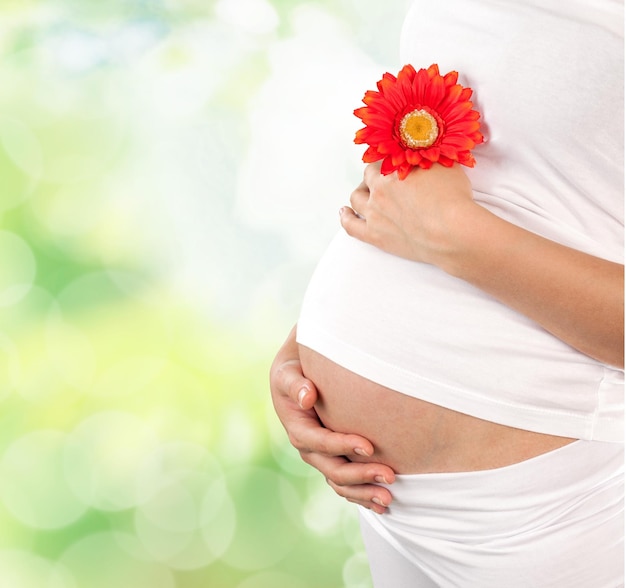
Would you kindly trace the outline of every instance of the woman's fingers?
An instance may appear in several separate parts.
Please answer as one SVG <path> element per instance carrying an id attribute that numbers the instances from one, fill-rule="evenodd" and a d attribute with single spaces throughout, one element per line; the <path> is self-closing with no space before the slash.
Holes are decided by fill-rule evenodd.
<path id="1" fill-rule="evenodd" d="M 365 182 L 361 182 L 361 183 L 351 194 L 350 199 L 350 203 L 354 212 L 359 216 L 364 217 L 370 193 L 368 186 Z"/>
<path id="2" fill-rule="evenodd" d="M 303 461 L 320 471 L 334 491 L 340 496 L 380 513 L 384 512 L 392 499 L 391 492 L 378 484 L 391 484 L 396 480 L 393 470 L 385 464 L 356 462 L 350 461 L 347 457 L 356 458 L 373 453 L 373 447 L 369 441 L 357 435 L 338 433 L 322 427 L 314 410 L 305 411 L 290 403 L 293 408 L 291 415 L 283 414 L 290 442 L 299 452 Z"/>
<path id="3" fill-rule="evenodd" d="M 320 471 L 325 477 L 336 485 L 345 487 L 350 486 L 357 486 L 367 484 L 392 484 L 395 480 L 395 476 L 393 470 L 384 464 L 374 463 L 352 462 L 341 456 L 335 456 L 325 455 L 318 453 L 301 452 L 302 459 L 307 463 Z"/>
<path id="4" fill-rule="evenodd" d="M 347 487 L 336 486 L 331 480 L 327 479 L 329 486 L 340 496 L 350 502 L 372 510 L 378 514 L 382 514 L 386 512 L 392 500 L 391 493 L 382 487 L 374 485 L 366 485 Z"/>
<path id="5" fill-rule="evenodd" d="M 314 453 L 324 456 L 345 456 L 350 458 L 367 457 L 373 455 L 374 449 L 370 441 L 358 435 L 338 433 L 322 426 L 314 410 L 304 412 L 299 409 L 288 419 L 289 423 L 288 432 L 290 443 L 301 452 Z"/>
<path id="6" fill-rule="evenodd" d="M 350 462 L 346 458 L 338 456 L 325 456 L 318 453 L 300 453 L 304 461 L 321 472 L 325 477 L 330 487 L 340 496 L 350 501 L 361 505 L 380 513 L 384 512 L 391 503 L 392 495 L 388 489 L 380 484 L 391 484 L 395 479 L 393 471 L 383 464 Z"/>
<path id="7" fill-rule="evenodd" d="M 367 228 L 366 221 L 361 217 L 356 214 L 354 210 L 348 207 L 342 207 L 340 210 L 340 223 L 347 234 L 362 241 L 366 241 L 366 234 Z"/>

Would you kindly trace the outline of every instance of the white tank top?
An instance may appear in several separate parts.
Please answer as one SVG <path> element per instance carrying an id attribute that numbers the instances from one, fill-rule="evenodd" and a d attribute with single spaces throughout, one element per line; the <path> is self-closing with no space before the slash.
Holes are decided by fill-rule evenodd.
<path id="1" fill-rule="evenodd" d="M 475 106 L 481 113 L 486 143 L 475 148 L 476 167 L 468 171 L 476 201 L 502 218 L 552 240 L 605 259 L 623 262 L 623 2 L 612 0 L 416 0 L 407 15 L 401 38 L 402 61 L 418 68 L 438 63 L 441 72 L 459 71 L 459 82 L 473 88 Z M 341 230 L 319 263 L 305 295 L 298 325 L 298 341 L 357 374 L 400 392 L 487 420 L 538 432 L 585 439 L 623 442 L 623 371 L 607 366 L 573 349 L 531 321 L 476 288 L 431 266 L 397 258 L 351 238 Z"/>

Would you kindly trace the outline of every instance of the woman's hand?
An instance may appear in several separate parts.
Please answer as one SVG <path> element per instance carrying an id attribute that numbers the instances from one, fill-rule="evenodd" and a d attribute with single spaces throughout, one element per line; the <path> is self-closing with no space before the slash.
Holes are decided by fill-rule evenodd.
<path id="1" fill-rule="evenodd" d="M 415 261 L 437 264 L 439 256 L 446 253 L 454 236 L 449 234 L 451 215 L 469 212 L 477 205 L 473 202 L 471 185 L 461 166 L 456 165 L 451 168 L 435 165 L 429 170 L 415 169 L 403 180 L 399 180 L 397 174 L 381 175 L 379 164 L 371 164 L 366 167 L 363 181 L 352 194 L 350 200 L 352 208 L 345 207 L 341 209 L 341 224 L 348 234 L 395 255 Z"/>
<path id="2" fill-rule="evenodd" d="M 323 427 L 313 407 L 317 399 L 317 391 L 314 383 L 304 377 L 300 363 L 294 328 L 276 356 L 270 371 L 270 387 L 275 411 L 287 432 L 291 443 L 299 452 L 303 460 L 321 472 L 335 492 L 349 501 L 359 504 L 380 513 L 385 512 L 392 499 L 391 492 L 376 483 L 391 483 L 395 480 L 393 470 L 384 464 L 350 462 L 350 456 L 372 456 L 374 448 L 368 440 L 357 435 L 337 433 Z"/>

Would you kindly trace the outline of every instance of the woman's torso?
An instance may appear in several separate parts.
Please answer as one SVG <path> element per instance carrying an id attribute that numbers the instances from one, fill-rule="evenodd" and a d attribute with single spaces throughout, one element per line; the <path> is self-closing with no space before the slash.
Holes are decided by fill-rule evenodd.
<path id="1" fill-rule="evenodd" d="M 442 73 L 457 69 L 460 82 L 473 88 L 476 108 L 482 113 L 486 143 L 475 150 L 476 168 L 469 171 L 477 202 L 507 220 L 563 244 L 614 261 L 622 261 L 623 73 L 622 4 L 611 0 L 590 1 L 462 0 L 432 3 L 419 0 L 411 7 L 402 36 L 402 59 L 420 68 L 438 62 Z M 319 264 L 305 296 L 298 328 L 298 342 L 352 373 L 387 388 L 428 403 L 501 425 L 562 437 L 622 441 L 622 372 L 583 355 L 479 290 L 432 267 L 396 258 L 355 240 L 340 232 Z"/>

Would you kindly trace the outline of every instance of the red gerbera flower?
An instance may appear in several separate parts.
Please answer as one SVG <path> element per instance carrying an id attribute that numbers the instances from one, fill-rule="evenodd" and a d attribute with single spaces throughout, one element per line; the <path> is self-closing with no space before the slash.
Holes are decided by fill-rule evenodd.
<path id="1" fill-rule="evenodd" d="M 476 164 L 470 150 L 483 141 L 479 122 L 480 114 L 472 109 L 473 103 L 469 100 L 473 90 L 457 84 L 458 73 L 453 71 L 441 77 L 437 64 L 433 64 L 427 69 L 416 70 L 410 65 L 405 65 L 396 77 L 386 72 L 377 84 L 378 91 L 367 91 L 363 99 L 366 105 L 353 112 L 367 126 L 356 133 L 355 143 L 369 145 L 363 156 L 363 162 L 371 163 L 382 159 L 381 172 L 386 175 L 397 170 L 399 179 L 404 179 L 413 167 L 428 169 L 436 162 L 450 168 L 455 162 L 471 167 Z"/>

